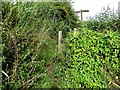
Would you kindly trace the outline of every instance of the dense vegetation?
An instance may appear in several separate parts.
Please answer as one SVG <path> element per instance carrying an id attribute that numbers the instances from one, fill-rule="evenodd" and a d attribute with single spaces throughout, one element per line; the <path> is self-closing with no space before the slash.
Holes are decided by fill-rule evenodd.
<path id="1" fill-rule="evenodd" d="M 102 12 L 98 14 L 93 18 L 90 17 L 86 23 L 87 23 L 87 28 L 95 31 L 102 32 L 111 31 L 111 30 L 115 32 L 115 31 L 119 31 L 120 32 L 119 28 L 120 30 L 120 26 L 119 22 L 120 24 L 120 19 L 118 19 L 118 12 L 116 12 L 113 8 L 113 11 L 110 7 L 109 9 L 109 5 L 106 9 L 105 6 L 102 11 L 100 11 Z"/>
<path id="2" fill-rule="evenodd" d="M 104 21 L 96 20 L 88 20 L 87 22 L 83 22 L 79 21 L 78 16 L 76 16 L 69 2 L 48 2 L 50 3 L 44 2 L 37 3 L 29 2 L 25 3 L 19 2 L 14 5 L 9 2 L 2 2 L 2 28 L 3 32 L 1 33 L 2 39 L 2 45 L 3 50 L 2 55 L 2 69 L 4 73 L 2 75 L 2 87 L 4 90 L 9 89 L 15 90 L 20 89 L 27 89 L 59 87 L 60 88 L 112 88 L 112 87 L 116 88 L 120 88 L 119 77 L 119 73 L 120 47 L 120 41 L 119 26 L 119 19 L 117 14 L 111 15 L 111 12 L 109 16 L 110 19 L 112 15 L 112 20 L 106 21 L 107 17 L 100 16 L 98 17 L 103 18 L 106 20 L 100 19 Z M 58 34 L 57 36 L 59 30 L 63 30 L 63 51 L 59 52 L 57 48 L 57 42 Z M 77 33 L 73 32 L 73 28 L 77 28 Z M 112 26 L 114 23 L 114 27 Z M 106 24 L 103 23 L 108 23 Z"/>
<path id="3" fill-rule="evenodd" d="M 118 33 L 112 32 L 108 32 L 105 34 L 99 33 L 95 31 L 91 31 L 87 29 L 83 29 L 75 35 L 73 34 L 75 33 L 70 33 L 69 39 L 68 37 L 67 40 L 67 47 L 69 47 L 69 49 L 67 51 L 66 61 L 68 66 L 66 72 L 65 77 L 66 75 L 66 82 L 67 87 L 77 87 L 90 88 L 94 88 L 98 87 L 103 88 L 110 88 L 110 85 L 115 83 L 119 83 L 118 79 L 119 71 L 118 73 L 120 54 L 120 36 Z"/>
<path id="4" fill-rule="evenodd" d="M 67 32 L 71 29 L 75 27 L 77 27 L 77 25 L 76 21 L 78 20 L 74 13 L 74 12 L 71 7 L 70 3 L 63 2 L 59 3 L 60 2 L 48 3 L 43 2 L 39 3 L 26 3 L 22 4 L 21 2 L 17 3 L 14 5 L 8 2 L 2 2 L 2 23 L 3 31 L 2 35 L 3 51 L 3 63 L 2 68 L 3 66 L 3 71 L 7 73 L 9 77 L 10 78 L 6 77 L 3 73 L 3 88 L 5 89 L 10 88 L 8 89 L 29 88 L 35 88 L 44 87 L 49 88 L 52 86 L 54 86 L 52 82 L 54 82 L 52 77 L 53 71 L 51 66 L 55 60 L 55 62 L 56 62 L 58 58 L 57 53 L 57 35 L 59 30 L 62 30 L 64 35 L 65 36 Z"/>

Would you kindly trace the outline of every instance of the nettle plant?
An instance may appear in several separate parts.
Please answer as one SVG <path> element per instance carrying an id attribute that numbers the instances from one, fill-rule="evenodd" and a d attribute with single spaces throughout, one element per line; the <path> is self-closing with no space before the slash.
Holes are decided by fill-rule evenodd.
<path id="1" fill-rule="evenodd" d="M 109 32 L 105 34 L 99 33 L 95 31 L 91 31 L 84 28 L 84 29 L 77 32 L 76 34 L 72 32 L 72 34 L 70 31 L 69 35 L 66 40 L 68 46 L 66 46 L 67 50 L 66 51 L 66 66 L 67 68 L 65 72 L 66 77 L 65 82 L 66 80 L 65 86 L 68 87 L 93 88 L 108 88 L 113 86 L 114 83 L 114 87 L 120 87 L 117 85 L 118 81 L 118 71 L 120 55 L 120 35 L 114 32 Z"/>

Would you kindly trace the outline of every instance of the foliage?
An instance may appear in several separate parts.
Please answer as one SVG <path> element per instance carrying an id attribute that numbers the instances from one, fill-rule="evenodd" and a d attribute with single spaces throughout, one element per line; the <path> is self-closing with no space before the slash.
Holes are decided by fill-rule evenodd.
<path id="1" fill-rule="evenodd" d="M 103 32 L 111 30 L 116 31 L 120 31 L 119 28 L 120 30 L 119 25 L 119 20 L 117 12 L 116 13 L 113 9 L 112 11 L 108 6 L 106 10 L 106 8 L 103 8 L 102 12 L 95 16 L 95 18 L 89 18 L 87 22 L 86 21 L 87 27 L 88 29 L 89 27 L 89 29 L 101 32 Z"/>
<path id="2" fill-rule="evenodd" d="M 118 79 L 119 71 L 118 73 L 120 54 L 120 35 L 114 32 L 107 32 L 106 34 L 98 33 L 99 32 L 89 30 L 84 28 L 76 33 L 76 34 L 72 32 L 70 33 L 66 40 L 67 44 L 66 49 L 67 47 L 66 58 L 67 62 L 66 67 L 67 68 L 65 72 L 65 86 L 71 88 L 108 88 L 112 87 L 113 82 L 114 83 L 118 83 L 119 86 L 119 82 Z"/>
<path id="3" fill-rule="evenodd" d="M 39 3 L 27 2 L 26 3 L 18 2 L 14 5 L 9 2 L 2 2 L 2 28 L 3 32 L 0 33 L 2 41 L 2 45 L 0 44 L 2 48 L 0 55 L 2 54 L 2 58 L 0 58 L 2 61 L 2 68 L 4 72 L 8 75 L 8 77 L 3 73 L 2 81 L 3 85 L 3 89 L 10 89 L 14 90 L 21 89 L 49 88 L 57 86 L 58 87 L 73 88 L 77 87 L 84 88 L 96 88 L 119 87 L 118 76 L 119 72 L 118 71 L 118 61 L 120 58 L 120 35 L 116 32 L 112 32 L 119 29 L 115 27 L 117 18 L 109 19 L 112 17 L 108 18 L 103 14 L 97 19 L 92 21 L 84 22 L 79 21 L 77 16 L 75 15 L 73 10 L 71 7 L 70 3 L 66 2 L 48 2 L 50 3 L 43 2 Z M 59 30 L 63 30 L 63 38 L 65 38 L 63 41 L 63 47 L 64 47 L 62 52 L 58 52 L 57 47 L 57 35 Z M 79 27 L 80 29 L 76 34 L 72 32 L 68 33 L 71 29 L 72 30 Z M 95 32 L 99 30 L 102 31 L 103 29 L 107 29 L 106 33 Z M 96 31 L 91 31 L 83 27 L 91 29 L 96 30 Z M 102 17 L 106 18 L 108 21 L 102 19 Z M 107 26 L 109 26 L 110 30 L 109 32 Z M 114 24 L 115 28 L 111 25 Z"/>
<path id="4" fill-rule="evenodd" d="M 16 90 L 17 89 L 38 88 L 44 87 L 49 89 L 52 85 L 52 78 L 49 76 L 52 75 L 48 72 L 53 69 L 51 67 L 49 71 L 49 68 L 51 64 L 55 60 L 58 55 L 57 50 L 57 42 L 56 42 L 58 30 L 63 30 L 64 35 L 71 28 L 73 28 L 77 26 L 77 16 L 75 16 L 70 4 L 66 2 L 61 2 L 47 3 L 43 2 L 39 3 L 27 2 L 26 3 L 18 2 L 14 5 L 12 3 L 8 2 L 2 2 L 2 23 L 3 31 L 2 35 L 3 51 L 3 63 L 2 68 L 5 73 L 10 77 L 6 77 L 3 73 L 3 89 L 12 89 Z"/>
<path id="5" fill-rule="evenodd" d="M 5 21 L 8 25 L 8 21 L 11 28 L 16 25 L 14 24 L 18 22 L 19 22 L 16 27 L 16 29 L 20 27 L 23 27 L 21 26 L 26 24 L 33 25 L 34 23 L 34 27 L 37 27 L 39 29 L 44 28 L 44 32 L 45 31 L 48 29 L 49 29 L 49 33 L 53 38 L 54 34 L 56 36 L 58 31 L 61 30 L 62 30 L 65 35 L 65 32 L 69 31 L 70 27 L 71 28 L 77 27 L 77 23 L 76 23 L 78 20 L 76 15 L 75 17 L 74 11 L 72 9 L 70 4 L 66 2 L 57 2 L 51 3 L 53 2 L 45 3 L 47 2 L 33 3 L 28 3 L 30 2 L 23 4 L 22 3 L 18 3 L 15 5 L 10 5 L 10 3 L 8 7 L 8 5 L 3 6 L 3 19 L 7 17 L 7 20 Z M 11 11 L 9 14 L 5 12 L 7 12 L 10 11 L 11 8 Z M 13 17 L 14 14 L 18 14 L 17 15 Z M 10 23 L 9 21 L 11 21 L 11 23 Z M 13 21 L 14 23 L 12 23 Z M 7 9 L 8 8 L 10 9 Z"/>

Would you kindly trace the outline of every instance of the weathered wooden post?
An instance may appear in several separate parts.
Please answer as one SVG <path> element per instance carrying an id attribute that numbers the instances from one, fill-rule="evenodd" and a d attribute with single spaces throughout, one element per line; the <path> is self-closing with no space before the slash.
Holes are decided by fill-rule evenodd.
<path id="1" fill-rule="evenodd" d="M 62 31 L 59 31 L 58 34 L 58 51 L 62 51 Z"/>
<path id="2" fill-rule="evenodd" d="M 79 11 L 75 11 L 75 13 L 81 13 L 81 21 L 83 21 L 83 12 L 89 12 L 89 10 L 81 10 Z"/>
<path id="3" fill-rule="evenodd" d="M 76 38 L 77 31 L 76 27 L 75 29 L 74 27 L 74 35 Z"/>
<path id="4" fill-rule="evenodd" d="M 83 13 L 81 9 L 81 21 L 83 21 Z"/>

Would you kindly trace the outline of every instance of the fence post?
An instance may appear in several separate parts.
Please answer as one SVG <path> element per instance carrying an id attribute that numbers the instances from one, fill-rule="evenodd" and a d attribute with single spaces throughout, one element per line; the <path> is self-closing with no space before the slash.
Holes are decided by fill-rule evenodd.
<path id="1" fill-rule="evenodd" d="M 59 31 L 58 34 L 58 51 L 62 51 L 62 31 Z"/>
<path id="2" fill-rule="evenodd" d="M 75 29 L 74 27 L 74 35 L 76 38 L 77 31 L 76 27 Z"/>

